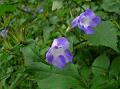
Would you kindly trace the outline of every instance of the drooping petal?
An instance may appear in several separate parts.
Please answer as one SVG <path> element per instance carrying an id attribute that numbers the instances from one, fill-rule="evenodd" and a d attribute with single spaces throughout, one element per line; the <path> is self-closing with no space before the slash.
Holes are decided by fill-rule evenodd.
<path id="1" fill-rule="evenodd" d="M 91 26 L 91 27 L 95 27 L 101 22 L 101 18 L 97 16 L 96 16 L 92 19 Z"/>
<path id="2" fill-rule="evenodd" d="M 73 55 L 67 48 L 65 51 L 65 54 L 67 58 L 67 62 L 72 62 L 73 56 Z"/>
<path id="3" fill-rule="evenodd" d="M 94 32 L 93 28 L 89 26 L 85 28 L 84 26 L 79 26 L 81 25 L 78 26 L 80 30 L 82 30 L 87 34 L 94 34 Z"/>
<path id="4" fill-rule="evenodd" d="M 60 68 L 64 68 L 65 63 L 66 65 L 65 58 L 63 55 L 59 55 L 53 62 L 52 64 L 57 67 Z"/>
<path id="5" fill-rule="evenodd" d="M 94 31 L 92 27 L 88 27 L 83 29 L 86 34 L 93 34 L 94 32 Z"/>
<path id="6" fill-rule="evenodd" d="M 66 59 L 65 59 L 64 55 L 59 55 L 59 58 L 64 65 L 66 63 Z"/>

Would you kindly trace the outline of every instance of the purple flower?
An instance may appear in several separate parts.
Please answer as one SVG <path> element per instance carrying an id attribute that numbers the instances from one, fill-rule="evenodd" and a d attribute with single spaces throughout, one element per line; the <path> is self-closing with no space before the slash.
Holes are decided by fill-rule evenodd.
<path id="1" fill-rule="evenodd" d="M 74 27 L 78 26 L 78 28 L 79 28 L 85 32 L 87 34 L 93 34 L 94 32 L 93 28 L 97 26 L 101 21 L 101 19 L 98 15 L 97 17 L 94 12 L 89 9 L 86 10 L 86 11 L 82 13 L 71 22 L 71 28 L 75 28 Z"/>
<path id="2" fill-rule="evenodd" d="M 6 38 L 7 34 L 7 29 L 6 28 L 1 31 L 1 36 L 4 38 Z"/>
<path id="3" fill-rule="evenodd" d="M 36 10 L 37 13 L 41 13 L 45 10 L 41 7 L 38 7 Z"/>
<path id="4" fill-rule="evenodd" d="M 63 37 L 57 39 L 55 39 L 52 44 L 51 49 L 50 47 L 46 54 L 46 58 L 48 63 L 53 65 L 59 68 L 64 68 L 65 64 L 69 62 L 72 62 L 73 54 L 69 51 L 68 47 L 69 49 L 69 43 L 67 39 Z"/>

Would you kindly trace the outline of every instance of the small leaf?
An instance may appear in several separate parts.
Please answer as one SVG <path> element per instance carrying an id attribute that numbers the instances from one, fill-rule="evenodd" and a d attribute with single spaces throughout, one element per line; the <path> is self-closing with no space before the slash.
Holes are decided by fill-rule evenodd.
<path id="1" fill-rule="evenodd" d="M 63 4 L 63 1 L 61 0 L 54 0 L 53 3 L 52 7 L 52 11 L 58 9 L 62 8 Z"/>
<path id="2" fill-rule="evenodd" d="M 97 58 L 95 60 L 92 65 L 92 71 L 94 75 L 106 75 L 106 73 L 108 70 L 108 68 L 110 64 L 110 62 L 107 56 L 106 55 L 102 55 Z"/>
<path id="3" fill-rule="evenodd" d="M 39 59 L 38 55 L 34 53 L 36 52 L 33 50 L 35 50 L 35 46 L 34 41 L 33 43 L 26 46 L 22 48 L 21 49 L 22 54 L 23 53 L 25 64 L 26 66 L 30 64 L 32 63 L 30 62 L 36 61 L 34 60 Z"/>
<path id="4" fill-rule="evenodd" d="M 44 41 L 47 41 L 49 39 L 51 31 L 52 32 L 54 28 L 55 27 L 51 27 L 47 26 L 45 28 L 44 26 L 43 33 Z"/>

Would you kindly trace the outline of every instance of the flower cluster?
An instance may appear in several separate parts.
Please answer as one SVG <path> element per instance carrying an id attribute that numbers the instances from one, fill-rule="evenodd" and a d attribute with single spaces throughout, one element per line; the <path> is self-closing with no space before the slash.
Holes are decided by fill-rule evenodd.
<path id="1" fill-rule="evenodd" d="M 77 26 L 78 26 L 78 28 L 82 30 L 87 34 L 93 34 L 94 32 L 93 28 L 97 26 L 101 21 L 100 17 L 96 16 L 94 12 L 89 9 L 86 10 L 86 11 L 82 13 L 71 22 L 71 27 L 73 28 Z"/>
<path id="2" fill-rule="evenodd" d="M 48 63 L 53 65 L 59 68 L 63 68 L 64 67 L 66 63 L 71 62 L 72 62 L 73 54 L 69 51 L 68 47 L 69 49 L 69 43 L 67 39 L 63 37 L 57 39 L 55 39 L 52 44 L 51 49 L 50 47 L 46 54 L 46 58 Z M 92 11 L 89 9 L 86 10 L 86 11 L 82 13 L 71 22 L 71 27 L 72 29 L 76 27 L 77 26 L 87 34 L 93 34 L 94 32 L 93 28 L 97 26 L 101 21 L 100 17 L 96 16 L 93 11 Z"/>
<path id="3" fill-rule="evenodd" d="M 50 47 L 46 54 L 46 58 L 48 63 L 53 65 L 59 68 L 63 68 L 66 63 L 71 62 L 72 62 L 73 54 L 69 51 L 68 47 L 69 49 L 69 43 L 67 39 L 63 37 L 59 37 L 61 38 L 55 39 L 54 40 L 52 44 L 51 49 Z"/>

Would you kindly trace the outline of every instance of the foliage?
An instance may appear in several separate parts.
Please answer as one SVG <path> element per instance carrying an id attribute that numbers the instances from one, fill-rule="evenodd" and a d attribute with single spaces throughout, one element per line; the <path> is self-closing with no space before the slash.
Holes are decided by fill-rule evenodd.
<path id="1" fill-rule="evenodd" d="M 0 31 L 6 28 L 8 29 L 6 38 L 0 37 L 0 89 L 120 89 L 120 29 L 120 0 L 61 0 L 0 0 Z M 51 65 L 46 62 L 46 58 L 45 56 L 47 51 L 51 45 L 53 40 L 59 37 L 66 37 L 70 42 L 70 49 L 74 55 L 73 62 L 66 65 L 64 69 L 60 69 L 55 67 Z M 73 29 L 70 29 L 70 25 L 72 20 L 76 17 L 80 15 L 86 8 L 90 8 L 96 15 L 100 16 L 102 21 L 99 25 L 95 27 L 95 33 L 90 35 L 86 34 L 81 30 L 77 28 Z M 37 12 L 37 8 L 43 8 L 43 12 Z"/>

